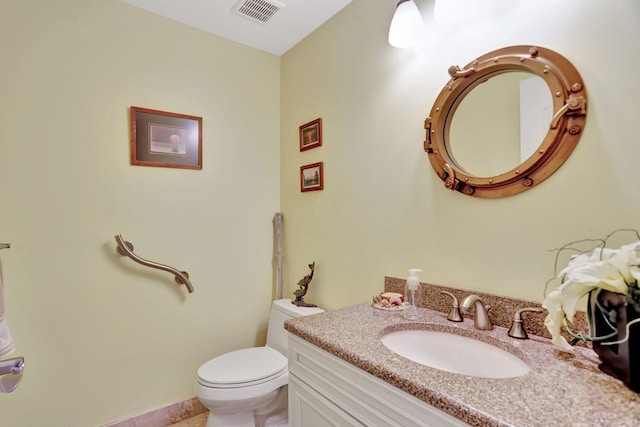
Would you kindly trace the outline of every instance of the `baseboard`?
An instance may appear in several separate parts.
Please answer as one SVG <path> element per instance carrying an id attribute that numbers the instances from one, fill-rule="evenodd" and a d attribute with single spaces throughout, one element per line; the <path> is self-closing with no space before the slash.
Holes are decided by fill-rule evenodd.
<path id="1" fill-rule="evenodd" d="M 150 427 L 165 427 L 178 422 L 191 418 L 207 411 L 206 407 L 204 407 L 196 397 L 195 397 L 173 404 L 127 419 L 104 425 L 103 427 L 137 427 L 141 426 Z"/>

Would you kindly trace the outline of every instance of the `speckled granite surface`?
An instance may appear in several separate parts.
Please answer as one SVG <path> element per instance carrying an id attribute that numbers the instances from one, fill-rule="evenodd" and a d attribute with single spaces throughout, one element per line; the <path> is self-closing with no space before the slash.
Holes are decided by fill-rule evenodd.
<path id="1" fill-rule="evenodd" d="M 421 282 L 417 297 L 416 305 L 438 311 L 448 313 L 452 304 L 452 298 L 440 292 L 445 291 L 452 293 L 460 303 L 470 294 L 477 294 L 487 306 L 492 306 L 489 311 L 492 322 L 496 325 L 509 328 L 515 312 L 519 309 L 526 308 L 542 308 L 541 304 L 537 302 L 527 301 L 480 292 L 453 288 L 440 285 Z M 523 312 L 524 325 L 527 333 L 549 338 L 551 337 L 543 322 L 548 312 L 544 311 L 539 313 L 533 312 Z M 385 291 L 389 291 L 403 293 L 406 279 L 390 277 L 385 277 L 384 286 Z M 576 331 L 588 332 L 588 325 L 585 312 L 581 311 L 576 313 L 572 327 Z M 472 309 L 470 313 L 466 313 L 465 318 L 473 318 L 474 314 Z M 566 335 L 566 339 L 570 340 L 570 336 Z"/>
<path id="2" fill-rule="evenodd" d="M 472 425 L 487 426 L 640 426 L 640 396 L 626 388 L 620 381 L 599 371 L 597 355 L 588 348 L 576 347 L 573 352 L 565 352 L 555 348 L 548 339 L 530 334 L 529 340 L 518 340 L 508 337 L 506 328 L 497 326 L 491 331 L 474 330 L 472 319 L 466 319 L 461 323 L 447 322 L 445 313 L 419 307 L 419 320 L 406 321 L 400 312 L 382 311 L 366 303 L 311 316 L 288 320 L 285 325 L 288 331 L 365 371 Z M 395 354 L 380 342 L 379 335 L 390 328 L 421 328 L 455 332 L 494 344 L 521 357 L 531 368 L 530 372 L 520 377 L 503 379 L 478 378 L 442 371 L 418 364 Z"/>

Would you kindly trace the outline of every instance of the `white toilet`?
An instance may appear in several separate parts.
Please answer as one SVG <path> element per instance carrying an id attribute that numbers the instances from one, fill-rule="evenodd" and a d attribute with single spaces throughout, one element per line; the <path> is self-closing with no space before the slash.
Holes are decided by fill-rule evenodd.
<path id="1" fill-rule="evenodd" d="M 284 328 L 285 321 L 289 319 L 324 312 L 318 307 L 297 307 L 288 299 L 273 300 L 269 321 L 266 346 L 242 349 L 218 356 L 203 364 L 198 370 L 197 376 L 196 396 L 210 411 L 206 427 L 225 427 L 288 426 L 287 407 L 288 399 L 287 332 Z"/>

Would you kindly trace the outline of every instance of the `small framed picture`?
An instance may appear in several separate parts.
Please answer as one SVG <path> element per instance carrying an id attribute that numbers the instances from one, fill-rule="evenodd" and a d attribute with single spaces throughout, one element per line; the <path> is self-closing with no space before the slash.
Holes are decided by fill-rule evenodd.
<path id="1" fill-rule="evenodd" d="M 323 190 L 323 162 L 318 162 L 320 163 L 316 163 L 303 166 L 300 167 L 300 182 L 301 192 L 314 191 L 319 190 Z"/>
<path id="2" fill-rule="evenodd" d="M 317 147 L 322 146 L 322 118 L 317 118 L 319 119 L 314 120 L 299 127 L 299 138 L 300 152 Z"/>
<path id="3" fill-rule="evenodd" d="M 131 164 L 135 165 L 193 169 L 202 170 L 202 117 L 167 112 L 132 106 L 130 110 L 131 118 Z"/>

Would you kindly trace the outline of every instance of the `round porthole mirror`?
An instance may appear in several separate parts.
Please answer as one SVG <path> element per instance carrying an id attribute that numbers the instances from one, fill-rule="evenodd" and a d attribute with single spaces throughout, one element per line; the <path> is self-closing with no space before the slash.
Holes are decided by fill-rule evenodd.
<path id="1" fill-rule="evenodd" d="M 434 170 L 447 188 L 473 197 L 490 198 L 504 197 L 522 192 L 538 184 L 555 172 L 572 152 L 582 133 L 586 119 L 587 96 L 585 86 L 578 72 L 566 58 L 549 49 L 527 46 L 513 46 L 491 52 L 473 61 L 464 67 L 453 66 L 449 68 L 450 79 L 434 102 L 430 115 L 425 121 L 426 136 L 424 148 Z"/>

